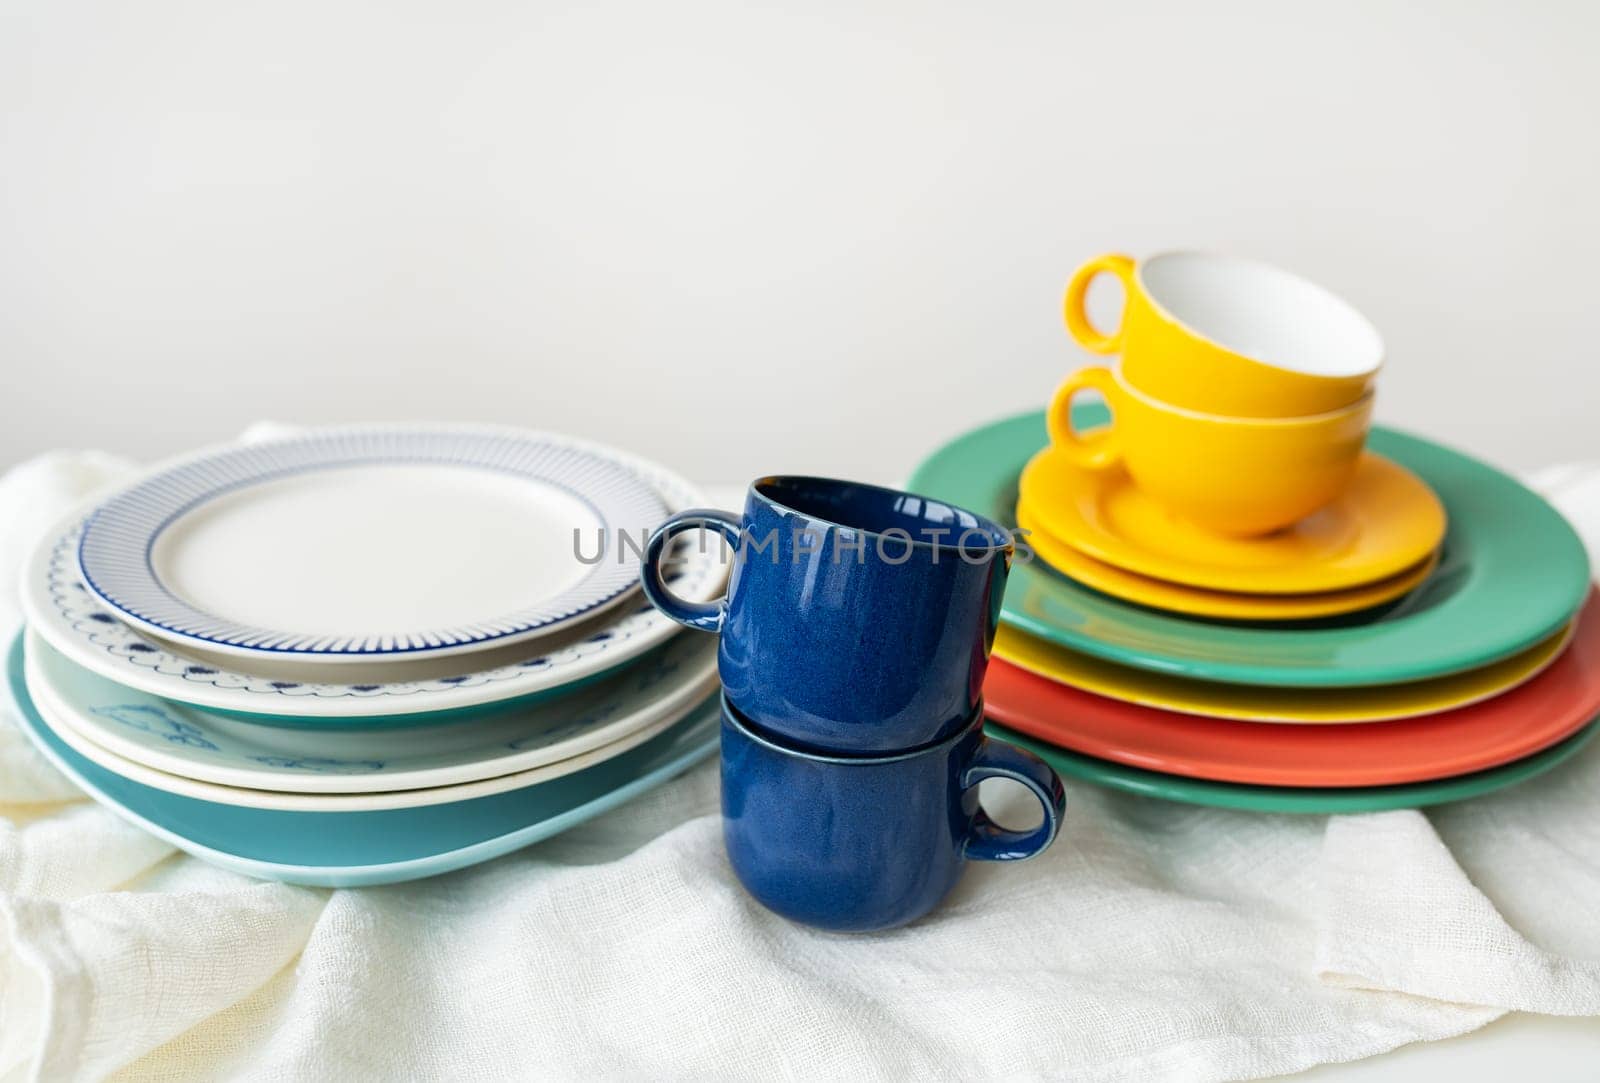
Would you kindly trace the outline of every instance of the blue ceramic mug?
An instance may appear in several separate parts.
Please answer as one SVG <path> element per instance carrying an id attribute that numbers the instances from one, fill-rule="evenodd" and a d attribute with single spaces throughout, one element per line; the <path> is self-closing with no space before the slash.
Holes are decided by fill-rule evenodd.
<path id="1" fill-rule="evenodd" d="M 931 911 L 957 883 L 968 860 L 1016 861 L 1038 855 L 1054 841 L 1066 802 L 1061 781 L 1052 769 L 1032 753 L 984 736 L 981 710 L 959 733 L 934 746 L 889 756 L 855 757 L 810 753 L 778 742 L 739 714 L 724 695 L 721 740 L 721 786 L 725 845 L 732 867 L 744 887 L 766 907 L 793 921 L 839 931 L 867 931 L 901 926 Z M 979 807 L 977 784 L 987 778 L 1008 778 L 1031 789 L 1045 811 L 1042 823 L 1032 831 L 1011 831 L 994 824 Z"/>
<path id="2" fill-rule="evenodd" d="M 1011 533 L 992 521 L 947 504 L 900 491 L 852 482 L 810 477 L 770 476 L 751 484 L 743 515 L 699 508 L 677 513 L 651 535 L 641 568 L 644 593 L 660 611 L 690 627 L 720 633 L 719 670 L 726 693 L 739 710 L 778 738 L 824 752 L 873 753 L 910 749 L 942 740 L 963 727 L 979 701 L 1013 549 Z M 690 603 L 671 595 L 662 582 L 663 553 L 673 537 L 698 528 L 719 531 L 735 551 L 726 597 L 714 603 Z"/>

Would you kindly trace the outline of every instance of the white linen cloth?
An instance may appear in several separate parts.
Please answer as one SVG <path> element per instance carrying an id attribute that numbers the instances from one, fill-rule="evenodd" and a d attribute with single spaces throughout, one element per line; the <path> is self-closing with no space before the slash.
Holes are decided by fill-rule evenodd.
<path id="1" fill-rule="evenodd" d="M 1071 782 L 1064 833 L 1046 856 L 1018 866 L 975 864 L 944 907 L 909 928 L 874 936 L 834 936 L 794 926 L 760 908 L 737 887 L 722 852 L 712 763 L 572 832 L 477 868 L 409 885 L 335 892 L 256 882 L 200 864 L 82 798 L 0 715 L 0 1078 L 250 1079 L 723 1077 L 1225 1079 L 1275 1074 L 1471 1031 L 1507 1011 L 1600 1015 L 1600 743 L 1538 783 L 1443 809 L 1327 818 L 1252 814 L 1159 803 Z M 107 455 L 56 453 L 20 466 L 0 481 L 0 625 L 16 621 L 15 571 L 39 530 L 82 495 L 130 469 Z M 1540 479 L 1595 546 L 1600 540 L 1600 469 L 1563 468 Z M 1004 792 L 999 809 L 1026 816 L 1027 800 Z"/>

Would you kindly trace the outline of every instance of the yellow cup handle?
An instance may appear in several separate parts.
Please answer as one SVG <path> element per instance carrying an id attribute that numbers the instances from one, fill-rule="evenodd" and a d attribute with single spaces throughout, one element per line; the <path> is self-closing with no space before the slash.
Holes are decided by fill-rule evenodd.
<path id="1" fill-rule="evenodd" d="M 1108 334 L 1100 332 L 1089 320 L 1085 308 L 1085 300 L 1089 284 L 1101 273 L 1111 273 L 1121 281 L 1125 294 L 1131 294 L 1133 286 L 1134 259 L 1118 254 L 1105 254 L 1087 262 L 1074 273 L 1067 287 L 1063 304 L 1066 326 L 1076 341 L 1091 352 L 1102 354 L 1117 353 L 1121 344 L 1122 326 Z"/>
<path id="2" fill-rule="evenodd" d="M 1117 407 L 1123 396 L 1112 370 L 1102 366 L 1089 366 L 1074 372 L 1057 389 L 1047 413 L 1047 426 L 1052 445 L 1081 468 L 1096 470 L 1109 469 L 1121 460 L 1120 442 L 1115 431 Z M 1104 396 L 1113 414 L 1111 425 L 1094 431 L 1087 437 L 1074 427 L 1071 416 L 1073 398 L 1083 390 L 1097 390 Z"/>

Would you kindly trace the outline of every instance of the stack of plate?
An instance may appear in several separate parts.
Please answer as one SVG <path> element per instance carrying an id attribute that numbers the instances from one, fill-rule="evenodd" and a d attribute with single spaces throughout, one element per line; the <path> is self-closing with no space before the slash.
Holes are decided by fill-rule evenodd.
<path id="1" fill-rule="evenodd" d="M 1600 603 L 1591 594 L 1587 556 L 1575 532 L 1547 503 L 1504 474 L 1463 455 L 1413 436 L 1377 428 L 1359 481 L 1342 501 L 1285 534 L 1241 543 L 1207 536 L 1144 505 L 1120 472 L 1088 475 L 1050 456 L 1042 415 L 1032 413 L 974 430 L 940 449 L 917 469 L 910 488 L 1016 524 L 1026 531 L 1007 592 L 985 695 L 991 723 L 1065 772 L 1110 787 L 1181 801 L 1260 810 L 1319 812 L 1413 807 L 1482 794 L 1539 774 L 1565 759 L 1593 736 L 1600 707 Z M 1077 407 L 1075 425 L 1089 429 L 1108 419 L 1103 406 Z"/>
<path id="2" fill-rule="evenodd" d="M 30 736 L 53 761 L 105 805 L 195 855 L 255 876 L 336 886 L 390 882 L 443 872 L 496 856 L 562 830 L 668 778 L 715 750 L 718 728 L 714 639 L 679 634 L 637 593 L 639 552 L 648 533 L 670 513 L 705 502 L 686 481 L 652 463 L 572 438 L 506 429 L 381 426 L 316 431 L 303 437 L 205 452 L 158 470 L 49 533 L 25 567 L 22 588 L 27 625 L 9 651 L 8 682 Z M 720 595 L 726 570 L 717 550 L 692 545 L 677 553 L 674 591 L 702 602 Z"/>

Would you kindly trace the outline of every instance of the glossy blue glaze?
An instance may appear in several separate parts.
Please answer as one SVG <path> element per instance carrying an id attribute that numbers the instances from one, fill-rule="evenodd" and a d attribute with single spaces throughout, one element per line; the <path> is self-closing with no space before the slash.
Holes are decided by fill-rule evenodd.
<path id="1" fill-rule="evenodd" d="M 720 632 L 719 671 L 727 693 L 737 708 L 780 739 L 818 751 L 874 754 L 925 746 L 959 731 L 978 703 L 1013 550 L 1010 533 L 998 524 L 959 508 L 895 490 L 830 479 L 774 476 L 752 483 L 743 516 L 703 508 L 681 512 L 656 531 L 646 548 L 643 576 L 644 592 L 661 611 L 695 629 Z M 660 558 L 672 536 L 700 528 L 716 530 L 737 553 L 725 600 L 693 605 L 671 596 L 661 582 Z"/>
<path id="2" fill-rule="evenodd" d="M 724 696 L 721 741 L 722 804 L 726 852 L 741 883 L 762 904 L 790 920 L 837 931 L 871 931 L 904 925 L 931 911 L 956 884 L 968 859 L 1005 861 L 1022 860 L 1042 852 L 1055 838 L 1066 801 L 1061 780 L 1040 758 L 1009 744 L 983 736 L 981 712 L 959 733 L 932 747 L 888 757 L 822 756 L 781 745 L 738 715 Z M 1032 831 L 1014 832 L 999 827 L 979 808 L 977 783 L 996 777 L 1017 781 L 1033 791 L 1044 809 L 1044 821 Z"/>

